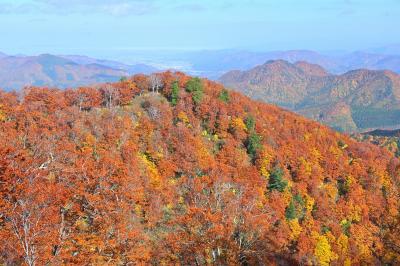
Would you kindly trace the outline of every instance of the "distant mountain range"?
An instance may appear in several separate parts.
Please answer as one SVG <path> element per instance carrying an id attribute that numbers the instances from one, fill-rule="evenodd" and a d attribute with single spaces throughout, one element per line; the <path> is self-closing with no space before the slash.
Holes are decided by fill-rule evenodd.
<path id="1" fill-rule="evenodd" d="M 123 63 L 117 61 L 109 60 L 97 59 L 86 56 L 76 55 L 63 55 L 59 57 L 61 57 L 79 64 L 82 65 L 95 64 L 109 67 L 110 68 L 116 69 L 123 70 L 129 73 L 130 74 L 135 74 L 139 73 L 148 74 L 159 70 L 157 68 L 144 64 L 137 64 L 131 65 Z"/>
<path id="2" fill-rule="evenodd" d="M 96 59 L 84 56 L 57 56 L 48 54 L 44 54 L 37 56 L 10 56 L 0 53 L 0 87 L 7 90 L 16 89 L 20 89 L 26 86 L 44 86 L 65 88 L 81 86 L 104 82 L 113 82 L 118 80 L 122 77 L 132 75 L 138 73 L 150 73 L 158 70 L 155 68 L 144 64 L 129 65 L 113 61 L 103 60 Z"/>
<path id="3" fill-rule="evenodd" d="M 394 127 L 400 125 L 400 76 L 392 71 L 383 71 L 358 69 L 339 75 L 330 74 L 320 66 L 302 61 L 293 64 L 283 60 L 274 60 L 246 71 L 231 71 L 222 76 L 219 80 L 226 86 L 242 92 L 253 98 L 282 106 L 313 119 L 325 123 L 338 130 L 350 132 L 368 130 L 377 128 Z"/>
<path id="4" fill-rule="evenodd" d="M 242 70 L 246 70 L 270 60 L 285 60 L 291 63 L 299 61 L 305 61 L 310 63 L 317 64 L 321 66 L 331 73 L 338 74 L 342 74 L 348 71 L 361 68 L 365 68 L 373 70 L 391 70 L 400 74 L 400 54 L 390 55 L 385 52 L 390 51 L 395 52 L 395 47 L 389 48 L 381 49 L 384 53 L 375 53 L 371 51 L 361 52 L 327 54 L 306 50 L 279 51 L 273 52 L 255 52 L 232 50 L 204 51 L 191 53 L 186 55 L 182 55 L 179 59 L 190 63 L 192 70 L 197 72 L 212 79 L 216 79 L 224 73 L 233 69 Z"/>

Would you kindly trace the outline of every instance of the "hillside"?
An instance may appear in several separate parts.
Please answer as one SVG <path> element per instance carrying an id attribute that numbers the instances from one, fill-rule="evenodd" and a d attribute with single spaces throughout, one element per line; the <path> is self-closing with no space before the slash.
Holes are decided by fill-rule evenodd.
<path id="1" fill-rule="evenodd" d="M 88 57 L 76 56 L 57 56 L 46 54 L 35 56 L 6 56 L 2 57 L 0 53 L 0 87 L 7 90 L 16 89 L 20 89 L 26 86 L 43 86 L 64 88 L 90 85 L 96 83 L 109 82 L 118 81 L 121 77 L 139 73 L 150 73 L 155 71 L 156 69 L 146 65 L 141 64 L 135 65 L 127 65 L 117 62 L 104 60 L 100 60 Z"/>
<path id="2" fill-rule="evenodd" d="M 68 90 L 32 88 L 20 94 L 0 92 L 0 239 L 0 264 L 75 265 L 129 265 L 133 264 L 162 265 L 330 265 L 395 265 L 400 263 L 399 244 L 399 160 L 387 151 L 370 144 L 361 144 L 322 125 L 274 106 L 254 101 L 238 93 L 224 89 L 222 85 L 177 73 L 166 72 L 152 77 L 138 75 L 117 83 Z M 326 76 L 317 68 L 287 65 L 288 71 L 302 67 L 317 77 Z M 289 78 L 303 80 L 305 74 L 298 70 Z"/>
<path id="3" fill-rule="evenodd" d="M 305 62 L 298 62 L 294 64 L 281 60 L 271 61 L 247 71 L 231 71 L 222 76 L 219 80 L 226 86 L 240 91 L 253 98 L 285 107 L 318 121 L 322 122 L 340 130 L 350 131 L 399 125 L 400 113 L 400 76 L 390 71 L 354 70 L 341 75 L 328 74 L 324 69 L 317 65 L 309 64 Z"/>

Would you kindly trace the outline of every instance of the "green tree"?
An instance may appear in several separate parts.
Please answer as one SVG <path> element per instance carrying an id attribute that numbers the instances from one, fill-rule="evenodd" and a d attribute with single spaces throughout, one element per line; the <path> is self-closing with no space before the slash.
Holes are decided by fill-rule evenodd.
<path id="1" fill-rule="evenodd" d="M 261 142 L 261 136 L 260 136 L 254 132 L 251 132 L 245 143 L 246 145 L 247 151 L 253 161 L 255 159 L 257 152 L 262 147 Z"/>
<path id="2" fill-rule="evenodd" d="M 288 207 L 287 207 L 285 211 L 285 215 L 286 219 L 291 220 L 295 219 L 297 217 L 296 212 L 296 208 L 294 203 L 293 200 L 291 200 Z"/>
<path id="3" fill-rule="evenodd" d="M 179 85 L 177 81 L 173 82 L 171 90 L 172 90 L 171 93 L 171 102 L 172 106 L 176 106 L 178 102 L 179 98 L 179 89 L 180 91 Z"/>
<path id="4" fill-rule="evenodd" d="M 186 91 L 192 93 L 192 98 L 194 102 L 196 105 L 200 103 L 202 101 L 203 95 L 203 86 L 202 82 L 200 78 L 196 77 L 197 78 L 192 78 L 187 82 L 186 87 Z"/>
<path id="5" fill-rule="evenodd" d="M 189 92 L 193 92 L 198 90 L 202 90 L 202 82 L 200 78 L 196 77 L 192 78 L 186 83 L 186 91 Z"/>
<path id="6" fill-rule="evenodd" d="M 219 99 L 224 102 L 227 103 L 231 100 L 230 99 L 229 92 L 225 89 L 224 89 L 220 92 L 219 97 Z"/>
<path id="7" fill-rule="evenodd" d="M 274 190 L 278 190 L 279 192 L 283 192 L 287 185 L 288 184 L 286 180 L 283 179 L 284 172 L 283 171 L 280 167 L 276 167 L 271 171 L 269 181 L 268 188 L 270 191 Z"/>
<path id="8" fill-rule="evenodd" d="M 249 115 L 249 116 L 246 117 L 245 122 L 246 127 L 248 131 L 253 131 L 255 128 L 255 121 L 254 117 L 253 117 Z"/>
<path id="9" fill-rule="evenodd" d="M 201 90 L 197 90 L 193 92 L 192 98 L 195 104 L 197 105 L 202 101 L 203 95 L 203 91 Z"/>

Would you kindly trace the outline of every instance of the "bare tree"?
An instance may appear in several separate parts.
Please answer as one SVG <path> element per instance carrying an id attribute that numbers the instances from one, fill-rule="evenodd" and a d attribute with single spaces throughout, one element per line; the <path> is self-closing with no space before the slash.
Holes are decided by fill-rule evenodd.
<path id="1" fill-rule="evenodd" d="M 154 92 L 158 93 L 158 91 L 162 86 L 162 81 L 160 75 L 156 74 L 151 74 L 149 78 L 150 82 L 150 84 L 153 94 Z"/>
<path id="2" fill-rule="evenodd" d="M 36 264 L 37 256 L 37 248 L 35 242 L 36 238 L 40 231 L 37 231 L 35 225 L 39 224 L 41 219 L 41 210 L 35 208 L 34 204 L 28 203 L 22 200 L 18 200 L 14 206 L 14 210 L 19 209 L 21 210 L 13 212 L 14 215 L 8 217 L 12 225 L 12 229 L 20 244 L 23 250 L 24 255 L 24 259 L 28 266 L 32 266 Z"/>
<path id="3" fill-rule="evenodd" d="M 102 88 L 103 96 L 105 102 L 107 107 L 111 109 L 112 108 L 114 103 L 118 104 L 118 102 L 120 97 L 118 90 L 109 84 L 108 84 Z"/>

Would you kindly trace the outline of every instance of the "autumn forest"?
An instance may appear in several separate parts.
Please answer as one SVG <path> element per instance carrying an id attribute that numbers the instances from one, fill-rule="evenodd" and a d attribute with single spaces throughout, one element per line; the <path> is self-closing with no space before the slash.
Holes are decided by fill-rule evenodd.
<path id="1" fill-rule="evenodd" d="M 255 101 L 209 80 L 190 77 L 178 72 L 166 72 L 149 75 L 134 75 L 119 82 L 65 90 L 36 87 L 27 88 L 20 92 L 0 92 L 0 265 L 382 265 L 398 265 L 400 261 L 399 189 L 400 175 L 400 161 L 389 151 L 369 143 L 360 143 L 327 127 L 275 106 Z"/>

